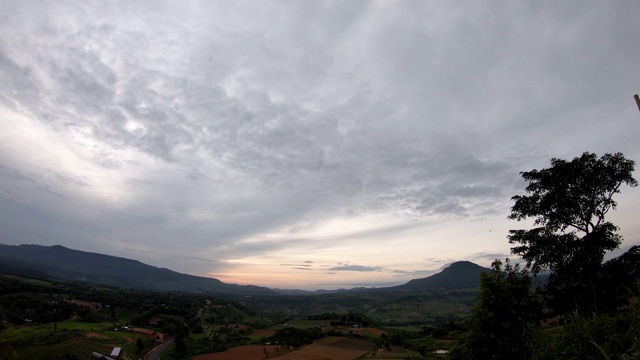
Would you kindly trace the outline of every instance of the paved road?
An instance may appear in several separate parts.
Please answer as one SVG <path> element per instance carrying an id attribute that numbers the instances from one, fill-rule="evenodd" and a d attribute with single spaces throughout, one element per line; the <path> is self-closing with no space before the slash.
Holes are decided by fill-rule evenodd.
<path id="1" fill-rule="evenodd" d="M 169 346 L 173 344 L 174 340 L 174 338 L 173 337 L 168 340 L 162 344 L 155 348 L 146 355 L 145 359 L 148 360 L 158 360 L 160 357 L 163 351 L 165 351 Z"/>

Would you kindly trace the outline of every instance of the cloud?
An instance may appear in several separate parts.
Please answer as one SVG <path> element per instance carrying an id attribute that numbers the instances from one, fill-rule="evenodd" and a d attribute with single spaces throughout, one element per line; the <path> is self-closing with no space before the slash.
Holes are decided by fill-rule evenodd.
<path id="1" fill-rule="evenodd" d="M 361 265 L 343 264 L 345 265 L 341 265 L 330 267 L 326 270 L 333 271 L 343 271 L 364 272 L 379 272 L 384 270 L 382 267 L 378 266 L 365 266 Z"/>
<path id="2" fill-rule="evenodd" d="M 468 261 L 482 261 L 484 262 L 489 261 L 494 262 L 492 261 L 496 260 L 504 261 L 505 258 L 509 258 L 513 259 L 515 256 L 511 254 L 507 253 L 496 253 L 486 252 L 482 251 L 484 252 L 480 252 L 473 254 L 469 255 L 468 259 L 470 260 Z"/>
<path id="3" fill-rule="evenodd" d="M 293 267 L 293 269 L 300 270 L 305 270 L 310 271 L 314 269 L 303 267 Z"/>
<path id="4" fill-rule="evenodd" d="M 124 246 L 138 250 L 139 259 L 160 266 L 207 274 L 236 266 L 241 259 L 278 258 L 265 273 L 288 264 L 302 268 L 326 269 L 341 266 L 340 275 L 357 277 L 373 272 L 382 276 L 411 276 L 425 267 L 424 257 L 449 260 L 464 257 L 487 262 L 490 254 L 508 253 L 505 220 L 512 196 L 524 191 L 519 172 L 547 166 L 550 157 L 571 158 L 587 150 L 598 153 L 621 151 L 634 159 L 640 155 L 633 129 L 637 129 L 637 110 L 631 98 L 640 79 L 632 70 L 640 51 L 633 43 L 640 28 L 629 3 L 503 3 L 491 1 L 470 5 L 410 1 L 392 5 L 383 1 L 332 3 L 191 3 L 185 6 L 169 2 L 120 4 L 59 2 L 34 5 L 11 0 L 0 3 L 0 211 L 0 226 L 11 241 L 62 245 L 121 256 L 131 254 Z M 617 223 L 633 234 L 637 226 L 631 216 Z M 333 265 L 347 256 L 357 263 L 378 266 Z M 205 269 L 206 262 L 188 258 L 212 259 L 211 268 Z"/>

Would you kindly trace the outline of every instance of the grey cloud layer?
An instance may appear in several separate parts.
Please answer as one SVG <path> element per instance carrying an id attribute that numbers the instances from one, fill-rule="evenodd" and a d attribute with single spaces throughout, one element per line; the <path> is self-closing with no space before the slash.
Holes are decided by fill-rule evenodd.
<path id="1" fill-rule="evenodd" d="M 263 233 L 336 216 L 375 213 L 406 218 L 410 222 L 425 218 L 482 218 L 500 215 L 520 185 L 517 172 L 545 163 L 552 156 L 574 156 L 586 150 L 639 152 L 628 133 L 582 125 L 627 100 L 640 78 L 629 73 L 640 53 L 632 44 L 639 31 L 637 5 L 624 1 L 612 6 L 600 2 L 557 4 L 488 3 L 459 6 L 441 2 L 258 2 L 233 4 L 224 2 L 96 3 L 61 2 L 37 4 L 4 0 L 0 7 L 0 100 L 7 107 L 33 117 L 53 131 L 79 138 L 85 160 L 114 174 L 140 169 L 125 185 L 135 199 L 117 210 L 79 193 L 78 187 L 91 187 L 93 179 L 87 175 L 48 168 L 21 168 L 20 159 L 0 159 L 0 177 L 8 213 L 18 202 L 40 210 L 57 195 L 96 215 L 91 226 L 79 226 L 72 215 L 46 214 L 58 220 L 61 239 L 74 232 L 73 241 L 97 237 L 145 245 L 174 247 L 177 240 L 196 251 L 206 249 L 223 261 L 241 254 L 258 254 L 306 244 L 303 237 L 249 241 Z M 129 150 L 147 155 L 156 165 L 153 171 L 120 154 Z M 378 271 L 378 266 L 344 265 L 329 270 Z M 567 115 L 583 106 L 598 108 L 592 114 Z"/>

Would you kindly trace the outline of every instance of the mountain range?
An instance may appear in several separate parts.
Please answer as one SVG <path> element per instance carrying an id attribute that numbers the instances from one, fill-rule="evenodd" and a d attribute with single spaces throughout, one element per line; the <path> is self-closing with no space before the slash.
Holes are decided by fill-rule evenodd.
<path id="1" fill-rule="evenodd" d="M 0 245 L 0 272 L 4 272 L 27 276 L 69 281 L 80 281 L 110 286 L 157 291 L 206 292 L 217 294 L 267 296 L 280 295 L 318 295 L 326 293 L 394 291 L 416 292 L 443 289 L 477 288 L 479 284 L 479 274 L 491 270 L 467 261 L 455 262 L 441 272 L 426 278 L 412 280 L 405 284 L 387 288 L 359 288 L 347 290 L 320 291 L 282 290 L 250 285 L 227 284 L 213 278 L 202 277 L 179 273 L 168 269 L 147 265 L 138 261 L 114 256 L 74 250 L 58 245 L 52 246 L 30 245 Z"/>

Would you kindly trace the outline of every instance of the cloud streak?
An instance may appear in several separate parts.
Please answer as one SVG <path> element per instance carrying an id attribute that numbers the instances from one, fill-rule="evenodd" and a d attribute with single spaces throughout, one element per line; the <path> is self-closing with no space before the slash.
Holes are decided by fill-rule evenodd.
<path id="1" fill-rule="evenodd" d="M 333 271 L 343 271 L 364 272 L 380 272 L 384 270 L 382 267 L 378 266 L 367 266 L 351 264 L 344 264 L 342 265 L 341 265 L 330 267 L 326 270 Z"/>

